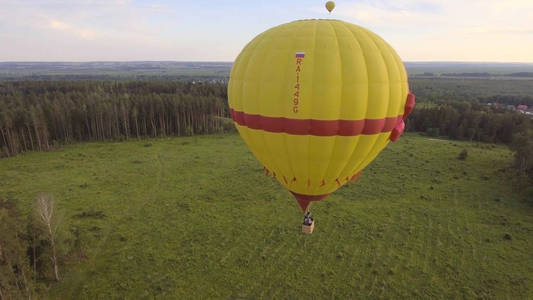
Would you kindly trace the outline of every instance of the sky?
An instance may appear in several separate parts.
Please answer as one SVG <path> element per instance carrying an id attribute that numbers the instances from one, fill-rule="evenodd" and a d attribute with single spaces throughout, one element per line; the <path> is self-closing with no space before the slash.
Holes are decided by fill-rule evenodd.
<path id="1" fill-rule="evenodd" d="M 336 1 L 336 8 L 330 16 L 325 9 L 323 0 L 191 0 L 187 1 L 173 0 L 0 0 L 0 61 L 108 61 L 163 60 L 186 61 L 233 61 L 245 45 L 258 34 L 274 26 L 299 19 L 322 18 L 339 19 L 368 28 L 382 37 L 393 46 L 404 61 L 472 61 L 495 62 L 533 62 L 533 0 L 378 0 Z"/>

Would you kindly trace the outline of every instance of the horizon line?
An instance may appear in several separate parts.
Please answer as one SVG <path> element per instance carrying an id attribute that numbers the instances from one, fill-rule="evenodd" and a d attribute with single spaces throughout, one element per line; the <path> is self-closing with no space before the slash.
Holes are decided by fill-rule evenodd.
<path id="1" fill-rule="evenodd" d="M 79 60 L 81 61 L 73 60 L 40 60 L 42 61 L 34 60 L 14 60 L 12 61 L 0 61 L 0 63 L 125 63 L 148 62 L 170 62 L 193 63 L 232 63 L 235 61 L 227 61 L 205 60 Z M 525 61 L 472 61 L 450 60 L 405 60 L 404 63 L 467 63 L 482 64 L 486 63 L 499 64 L 533 64 L 533 61 L 529 62 Z"/>

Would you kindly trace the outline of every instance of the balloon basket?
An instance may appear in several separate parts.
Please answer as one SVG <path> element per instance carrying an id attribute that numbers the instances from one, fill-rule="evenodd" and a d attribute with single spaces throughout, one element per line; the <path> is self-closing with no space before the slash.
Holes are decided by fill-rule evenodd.
<path id="1" fill-rule="evenodd" d="M 302 233 L 307 234 L 311 234 L 313 232 L 314 228 L 314 221 L 309 225 L 302 224 Z"/>

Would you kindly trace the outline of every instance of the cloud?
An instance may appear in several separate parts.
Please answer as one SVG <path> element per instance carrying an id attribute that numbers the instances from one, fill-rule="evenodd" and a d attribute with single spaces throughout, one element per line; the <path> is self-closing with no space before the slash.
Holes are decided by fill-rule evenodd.
<path id="1" fill-rule="evenodd" d="M 363 0 L 354 2 L 339 1 L 335 13 L 343 19 L 364 26 L 381 35 L 394 46 L 402 58 L 406 60 L 465 60 L 488 61 L 533 61 L 533 53 L 526 49 L 533 49 L 533 0 L 449 0 L 445 1 L 437 0 L 381 0 L 369 1 Z"/>
<path id="2" fill-rule="evenodd" d="M 81 28 L 56 20 L 52 20 L 50 21 L 49 22 L 49 27 L 54 30 L 65 32 L 70 34 L 76 37 L 86 40 L 92 40 L 96 39 L 99 35 L 96 31 L 88 29 Z"/>
<path id="3" fill-rule="evenodd" d="M 322 4 L 303 9 L 309 0 L 236 1 L 210 1 L 206 0 L 186 1 L 157 0 L 153 1 L 108 0 L 0 0 L 0 60 L 160 60 L 169 59 L 192 60 L 232 60 L 252 37 L 271 26 L 298 18 L 324 17 L 325 9 Z M 404 60 L 438 60 L 533 61 L 533 0 L 337 0 L 337 6 L 331 16 L 364 26 L 379 34 L 392 45 Z"/>
<path id="4" fill-rule="evenodd" d="M 69 30 L 71 27 L 71 26 L 67 24 L 56 20 L 51 20 L 49 24 L 52 29 L 60 30 L 65 31 Z"/>
<path id="5" fill-rule="evenodd" d="M 485 26 L 492 28 L 502 27 L 520 27 L 533 28 L 533 0 L 509 0 L 505 1 L 487 0 L 450 0 L 446 1 L 434 0 L 401 0 L 391 1 L 362 1 L 346 3 L 344 8 L 337 14 L 372 27 L 387 28 L 407 28 L 416 31 L 428 26 L 432 29 L 455 29 Z"/>
<path id="6" fill-rule="evenodd" d="M 149 20 L 152 16 L 169 17 L 164 11 L 171 12 L 173 11 L 161 3 L 151 3 L 139 5 L 133 5 L 131 0 L 58 0 L 40 1 L 42 0 L 14 1 L 8 1 L 2 4 L 0 11 L 0 21 L 12 27 L 23 27 L 36 30 L 48 29 L 98 32 L 99 31 L 107 31 L 113 34 L 120 32 L 156 32 L 157 30 Z"/>

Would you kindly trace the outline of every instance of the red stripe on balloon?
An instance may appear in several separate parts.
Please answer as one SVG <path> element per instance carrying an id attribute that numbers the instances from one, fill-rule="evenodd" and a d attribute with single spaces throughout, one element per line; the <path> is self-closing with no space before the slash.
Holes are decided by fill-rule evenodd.
<path id="1" fill-rule="evenodd" d="M 293 119 L 282 117 L 273 117 L 263 116 L 256 114 L 248 114 L 244 112 L 230 109 L 230 113 L 233 120 L 238 124 L 253 129 L 262 130 L 275 133 L 286 133 L 296 135 L 333 136 L 348 136 L 369 135 L 390 132 L 403 118 L 403 114 L 396 117 L 389 117 L 381 119 L 342 120 L 325 120 L 303 119 Z"/>

